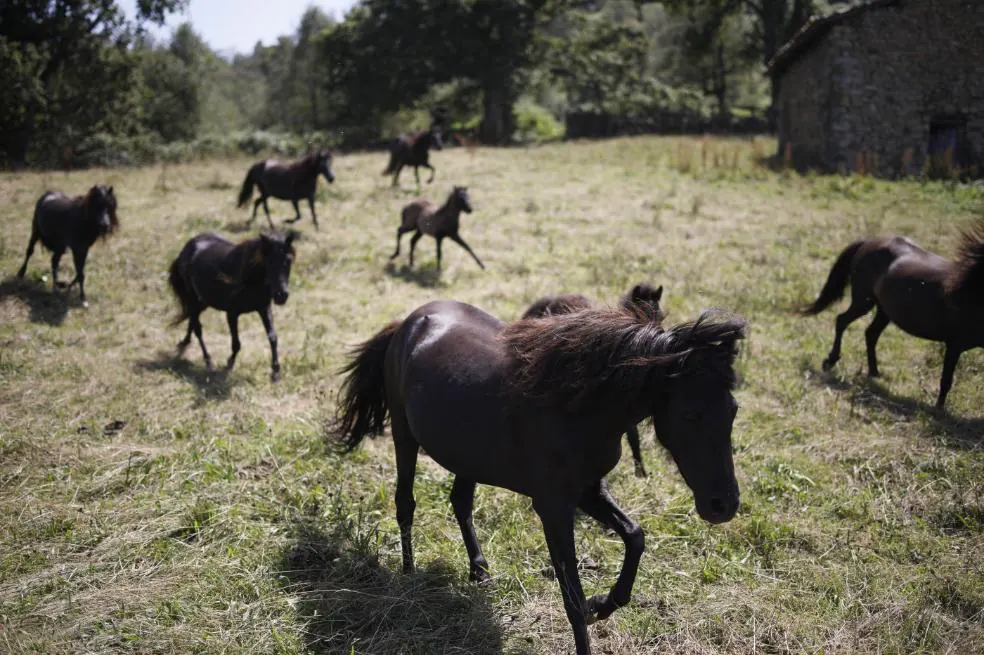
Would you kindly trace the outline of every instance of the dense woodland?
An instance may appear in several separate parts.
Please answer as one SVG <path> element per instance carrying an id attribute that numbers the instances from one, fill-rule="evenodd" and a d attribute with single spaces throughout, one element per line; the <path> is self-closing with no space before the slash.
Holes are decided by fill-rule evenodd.
<path id="1" fill-rule="evenodd" d="M 331 16 L 312 6 L 298 20 L 297 29 L 268 47 L 258 43 L 250 54 L 214 53 L 189 24 L 180 25 L 166 42 L 154 41 L 144 28 L 183 8 L 184 0 L 139 0 L 139 19 L 129 22 L 114 0 L 6 0 L 0 12 L 0 165 L 49 167 L 169 161 L 243 151 L 293 153 L 312 141 L 360 148 L 406 130 L 427 126 L 432 107 L 446 107 L 452 126 L 490 144 L 563 137 L 565 117 L 577 113 L 640 117 L 669 113 L 728 128 L 736 118 L 769 111 L 773 90 L 763 65 L 810 16 L 850 4 L 850 0 L 432 0 L 362 0 L 345 17 Z"/>

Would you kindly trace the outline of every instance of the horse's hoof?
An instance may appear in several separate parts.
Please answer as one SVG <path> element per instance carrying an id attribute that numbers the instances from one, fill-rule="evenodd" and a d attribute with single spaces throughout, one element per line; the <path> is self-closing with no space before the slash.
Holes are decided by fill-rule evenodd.
<path id="1" fill-rule="evenodd" d="M 648 478 L 648 474 L 645 469 L 638 465 L 635 469 L 635 477 L 643 479 Z"/>
<path id="2" fill-rule="evenodd" d="M 832 369 L 836 362 L 828 359 L 823 361 L 822 366 L 823 371 L 828 372 Z"/>
<path id="3" fill-rule="evenodd" d="M 90 308 L 89 307 L 89 304 L 87 300 L 82 300 L 81 302 L 81 306 L 86 309 Z"/>
<path id="4" fill-rule="evenodd" d="M 277 383 L 279 382 L 281 377 L 279 371 L 273 371 L 271 375 L 271 382 L 273 383 Z"/>
<path id="5" fill-rule="evenodd" d="M 492 579 L 492 577 L 486 569 L 480 567 L 476 567 L 471 569 L 469 577 L 470 581 L 474 582 L 479 585 L 484 585 L 490 583 Z"/>

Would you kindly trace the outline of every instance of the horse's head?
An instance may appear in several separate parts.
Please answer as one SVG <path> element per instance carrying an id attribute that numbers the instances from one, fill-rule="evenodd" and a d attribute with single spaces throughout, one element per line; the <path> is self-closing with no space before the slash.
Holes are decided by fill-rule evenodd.
<path id="1" fill-rule="evenodd" d="M 333 183 L 335 179 L 331 168 L 333 160 L 333 156 L 328 149 L 322 149 L 318 151 L 316 158 L 316 163 L 317 171 L 324 176 L 328 183 Z"/>
<path id="2" fill-rule="evenodd" d="M 468 193 L 467 188 L 463 187 L 455 186 L 452 192 L 451 197 L 452 202 L 462 211 L 466 213 L 471 213 L 473 210 Z"/>
<path id="3" fill-rule="evenodd" d="M 660 322 L 666 315 L 661 308 L 660 303 L 663 292 L 663 286 L 655 287 L 647 283 L 643 282 L 634 286 L 620 301 L 621 306 L 625 309 L 631 309 L 634 307 L 640 309 L 652 318 Z"/>
<path id="4" fill-rule="evenodd" d="M 283 305 L 287 301 L 289 294 L 289 277 L 295 253 L 292 243 L 299 234 L 290 229 L 286 234 L 272 233 L 260 233 L 261 251 L 266 273 L 264 282 L 274 302 L 278 305 Z"/>
<path id="5" fill-rule="evenodd" d="M 732 453 L 731 433 L 738 406 L 732 394 L 735 378 L 733 367 L 737 340 L 744 337 L 745 323 L 737 318 L 720 322 L 698 321 L 685 339 L 677 371 L 659 380 L 659 390 L 651 413 L 656 437 L 670 453 L 694 495 L 696 508 L 700 516 L 712 524 L 730 520 L 736 513 L 739 503 L 739 488 L 735 477 Z"/>
<path id="6" fill-rule="evenodd" d="M 113 233 L 118 227 L 118 219 L 116 214 L 117 204 L 112 185 L 94 185 L 85 196 L 85 204 L 87 216 L 94 224 L 96 233 L 101 237 L 106 237 Z"/>

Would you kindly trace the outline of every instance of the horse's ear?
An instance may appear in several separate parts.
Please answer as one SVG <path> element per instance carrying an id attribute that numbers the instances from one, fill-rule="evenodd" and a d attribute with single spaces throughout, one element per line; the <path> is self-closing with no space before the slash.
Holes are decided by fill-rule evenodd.
<path id="1" fill-rule="evenodd" d="M 108 195 L 113 195 L 114 189 L 112 185 L 110 185 L 107 190 Z"/>
<path id="2" fill-rule="evenodd" d="M 663 292 L 663 287 L 661 284 L 656 290 L 654 294 L 655 299 L 658 303 L 662 298 Z"/>

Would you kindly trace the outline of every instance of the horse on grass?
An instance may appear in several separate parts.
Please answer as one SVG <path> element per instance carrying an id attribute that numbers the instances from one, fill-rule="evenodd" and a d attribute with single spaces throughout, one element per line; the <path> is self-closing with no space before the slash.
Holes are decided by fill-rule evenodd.
<path id="1" fill-rule="evenodd" d="M 249 225 L 255 220 L 258 207 L 262 204 L 270 227 L 274 227 L 271 219 L 267 201 L 268 197 L 291 201 L 295 210 L 295 218 L 286 220 L 287 223 L 295 223 L 301 219 L 298 201 L 307 198 L 315 228 L 319 228 L 314 205 L 318 175 L 322 174 L 328 183 L 333 183 L 335 178 L 331 169 L 333 158 L 329 150 L 321 149 L 289 164 L 284 164 L 276 160 L 267 160 L 256 163 L 248 171 L 238 198 L 238 207 L 244 207 L 250 200 L 255 185 L 261 195 L 254 203 Z"/>
<path id="2" fill-rule="evenodd" d="M 420 187 L 419 167 L 428 168 L 431 172 L 428 184 L 432 183 L 437 172 L 429 162 L 429 152 L 431 148 L 438 150 L 443 150 L 443 140 L 440 128 L 432 126 L 428 131 L 404 135 L 393 140 L 389 145 L 390 159 L 387 167 L 381 175 L 393 175 L 392 186 L 398 186 L 398 179 L 403 166 L 413 166 L 417 186 Z"/>
<path id="3" fill-rule="evenodd" d="M 399 257 L 401 236 L 408 232 L 415 232 L 410 241 L 409 268 L 413 267 L 414 250 L 419 239 L 425 234 L 435 238 L 437 253 L 437 270 L 441 267 L 442 242 L 444 238 L 449 238 L 467 251 L 481 268 L 485 268 L 483 263 L 458 233 L 460 216 L 462 212 L 470 214 L 473 210 L 466 187 L 455 186 L 444 204 L 440 207 L 429 201 L 422 199 L 414 200 L 403 208 L 401 214 L 401 225 L 397 228 L 396 248 L 389 260 Z"/>
<path id="4" fill-rule="evenodd" d="M 830 370 L 840 358 L 842 336 L 848 326 L 874 308 L 877 312 L 865 332 L 868 375 L 876 378 L 879 374 L 876 353 L 877 342 L 885 328 L 892 322 L 910 335 L 946 344 L 936 409 L 943 411 L 960 355 L 966 350 L 984 346 L 984 220 L 980 220 L 962 232 L 956 260 L 948 260 L 922 248 L 906 237 L 891 235 L 855 241 L 844 249 L 837 259 L 818 298 L 804 313 L 815 315 L 843 297 L 846 285 L 851 282 L 851 305 L 836 318 L 834 344 L 823 364 L 823 370 Z"/>
<path id="5" fill-rule="evenodd" d="M 587 626 L 628 603 L 644 546 L 644 532 L 615 504 L 603 481 L 619 460 L 622 433 L 648 416 L 693 493 L 698 514 L 710 523 L 728 522 L 738 510 L 739 494 L 732 458 L 731 434 L 737 406 L 732 394 L 736 381 L 734 366 L 738 340 L 744 338 L 745 322 L 703 314 L 698 320 L 664 329 L 649 305 L 612 310 L 596 308 L 507 324 L 475 307 L 454 301 L 435 301 L 416 309 L 404 320 L 391 323 L 352 352 L 331 432 L 345 450 L 354 450 L 366 436 L 380 435 L 390 419 L 397 463 L 396 514 L 400 530 L 404 573 L 414 569 L 411 535 L 415 503 L 412 492 L 419 449 L 455 475 L 450 500 L 464 540 L 473 580 L 489 580 L 488 565 L 475 534 L 471 517 L 476 484 L 499 486 L 529 496 L 540 518 L 579 655 L 590 654 Z M 622 569 L 609 593 L 586 598 L 579 579 L 574 536 L 575 509 L 579 508 L 619 535 L 626 546 Z"/>
<path id="6" fill-rule="evenodd" d="M 90 188 L 86 195 L 73 198 L 63 193 L 50 191 L 43 194 L 36 203 L 29 243 L 23 264 L 16 275 L 21 279 L 25 276 L 28 263 L 39 240 L 45 248 L 52 252 L 51 264 L 53 289 L 68 289 L 78 282 L 82 306 L 88 307 L 84 289 L 85 275 L 84 270 L 89 250 L 96 240 L 108 238 L 118 229 L 119 223 L 116 212 L 117 202 L 112 186 L 97 185 Z M 75 268 L 75 277 L 67 284 L 58 281 L 58 269 L 61 258 L 67 249 L 71 249 Z"/>
<path id="7" fill-rule="evenodd" d="M 545 317 L 584 310 L 595 306 L 588 298 L 581 294 L 564 294 L 556 296 L 545 296 L 532 303 L 522 316 L 522 320 Z M 621 308 L 628 310 L 632 304 L 647 303 L 658 321 L 662 321 L 665 315 L 659 306 L 664 287 L 655 288 L 645 283 L 639 283 L 620 299 L 619 304 Z M 648 477 L 641 454 L 640 435 L 636 426 L 631 426 L 625 433 L 632 454 L 636 476 L 642 478 Z"/>
<path id="8" fill-rule="evenodd" d="M 281 306 L 287 301 L 289 276 L 295 253 L 292 243 L 298 234 L 290 230 L 285 234 L 264 234 L 236 245 L 224 238 L 213 233 L 199 234 L 188 241 L 169 268 L 169 283 L 181 306 L 181 313 L 171 324 L 176 326 L 188 319 L 187 335 L 177 345 L 180 355 L 190 343 L 192 332 L 197 337 L 208 371 L 214 368 L 202 337 L 201 314 L 208 306 L 226 312 L 232 340 L 232 351 L 225 369 L 231 370 L 240 349 L 238 319 L 241 314 L 255 312 L 259 314 L 267 334 L 272 354 L 272 381 L 279 381 L 280 369 L 277 348 L 278 339 L 274 329 L 271 302 Z"/>

